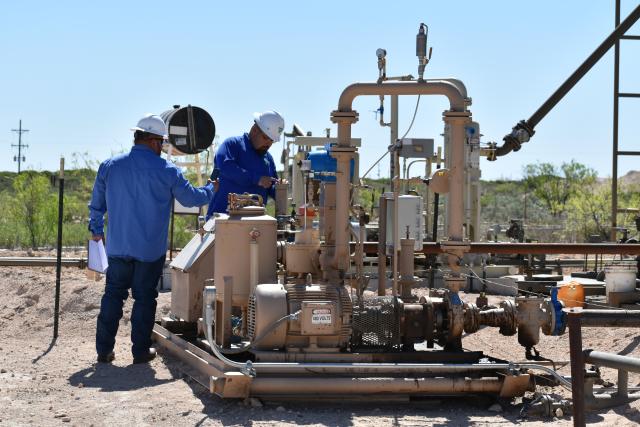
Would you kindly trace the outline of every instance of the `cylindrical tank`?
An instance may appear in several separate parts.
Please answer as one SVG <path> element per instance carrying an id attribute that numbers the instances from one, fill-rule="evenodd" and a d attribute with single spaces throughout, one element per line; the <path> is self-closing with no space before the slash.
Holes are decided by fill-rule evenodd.
<path id="1" fill-rule="evenodd" d="M 212 144 L 214 139 L 216 130 L 214 121 L 207 111 L 199 107 L 189 105 L 185 107 L 175 105 L 173 109 L 164 112 L 160 115 L 167 125 L 169 136 L 169 141 L 180 153 L 187 154 L 196 154 L 205 150 Z"/>
<path id="2" fill-rule="evenodd" d="M 584 290 L 583 286 L 579 283 L 575 281 L 572 281 L 568 283 L 559 287 L 557 296 L 559 300 L 561 300 L 566 308 L 579 307 L 583 307 L 585 298 Z"/>
<path id="3" fill-rule="evenodd" d="M 636 276 L 637 268 L 635 262 L 619 262 L 606 265 L 604 269 L 605 273 L 606 293 L 615 292 L 631 292 L 635 290 L 636 286 Z"/>

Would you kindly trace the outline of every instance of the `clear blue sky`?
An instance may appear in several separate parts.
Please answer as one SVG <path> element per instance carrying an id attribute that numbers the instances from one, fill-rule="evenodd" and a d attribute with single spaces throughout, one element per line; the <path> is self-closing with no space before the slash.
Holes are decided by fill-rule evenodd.
<path id="1" fill-rule="evenodd" d="M 518 120 L 528 118 L 614 28 L 614 0 L 461 1 L 367 2 L 221 2 L 109 1 L 24 1 L 4 3 L 0 17 L 0 145 L 4 153 L 0 158 L 0 170 L 16 170 L 11 144 L 17 142 L 18 119 L 30 132 L 25 135 L 27 168 L 56 170 L 60 156 L 87 152 L 90 158 L 102 160 L 131 146 L 131 128 L 145 112 L 160 112 L 175 104 L 192 104 L 205 108 L 213 116 L 221 139 L 248 131 L 254 110 L 277 109 L 285 117 L 288 131 L 294 122 L 318 136 L 331 126 L 329 117 L 343 88 L 355 81 L 372 81 L 377 78 L 376 47 L 388 50 L 388 75 L 417 74 L 414 39 L 420 22 L 428 23 L 433 56 L 424 77 L 457 77 L 465 83 L 473 100 L 472 117 L 480 123 L 484 141 L 500 140 Z M 482 161 L 483 179 L 519 178 L 524 164 L 540 161 L 560 163 L 574 159 L 596 169 L 601 177 L 611 175 L 613 49 L 538 126 L 536 135 L 522 150 L 494 163 Z M 379 127 L 372 112 L 379 104 L 375 97 L 358 98 L 353 106 L 361 113 L 352 135 L 363 138 L 362 169 L 368 168 L 386 149 L 389 129 Z M 423 97 L 411 137 L 434 137 L 440 144 L 443 127 L 441 113 L 448 106 L 443 98 Z M 621 91 L 640 92 L 640 41 L 626 41 L 622 43 Z M 640 106 L 638 98 L 620 101 L 621 149 L 640 150 L 637 128 Z M 415 97 L 400 100 L 400 133 L 404 133 L 412 117 Z M 621 159 L 620 172 L 640 168 L 640 157 Z M 622 0 L 623 17 L 637 4 L 637 0 Z M 277 160 L 282 146 L 276 144 L 271 150 Z M 627 33 L 640 35 L 640 24 Z"/>

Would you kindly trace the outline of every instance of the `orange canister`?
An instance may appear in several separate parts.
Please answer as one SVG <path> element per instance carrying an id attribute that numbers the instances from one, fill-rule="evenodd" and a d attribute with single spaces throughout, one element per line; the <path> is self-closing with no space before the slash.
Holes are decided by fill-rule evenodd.
<path id="1" fill-rule="evenodd" d="M 563 285 L 558 288 L 558 299 L 561 300 L 566 308 L 577 307 L 583 307 L 585 299 L 584 290 L 583 286 L 576 281 L 572 281 Z"/>

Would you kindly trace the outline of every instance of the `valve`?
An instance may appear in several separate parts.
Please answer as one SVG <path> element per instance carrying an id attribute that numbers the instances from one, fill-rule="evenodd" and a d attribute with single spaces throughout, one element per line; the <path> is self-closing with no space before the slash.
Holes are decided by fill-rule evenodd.
<path id="1" fill-rule="evenodd" d="M 418 58 L 418 73 L 419 77 L 417 81 L 422 82 L 424 81 L 423 77 L 425 68 L 429 61 L 431 57 L 432 50 L 430 47 L 428 57 L 427 54 L 427 48 L 428 26 L 422 22 L 420 25 L 418 34 L 416 36 L 416 55 Z"/>

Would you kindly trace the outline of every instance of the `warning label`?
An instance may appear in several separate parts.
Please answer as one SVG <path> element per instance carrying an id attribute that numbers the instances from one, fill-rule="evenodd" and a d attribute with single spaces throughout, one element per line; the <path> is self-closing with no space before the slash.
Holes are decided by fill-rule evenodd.
<path id="1" fill-rule="evenodd" d="M 332 324 L 332 318 L 330 309 L 320 308 L 312 309 L 312 313 L 311 322 L 313 324 Z"/>

